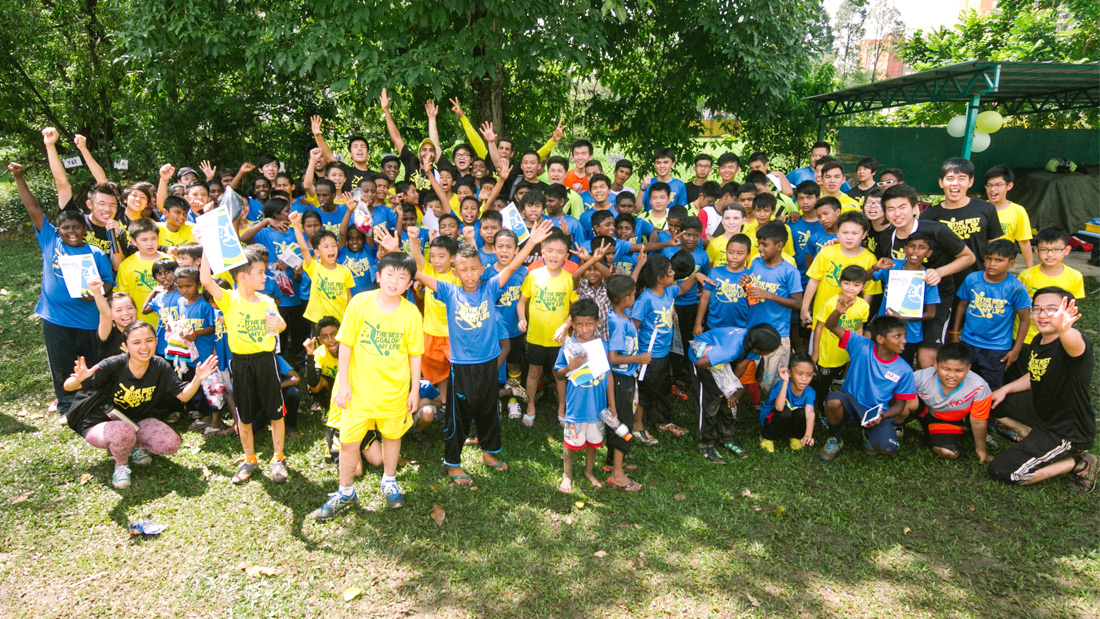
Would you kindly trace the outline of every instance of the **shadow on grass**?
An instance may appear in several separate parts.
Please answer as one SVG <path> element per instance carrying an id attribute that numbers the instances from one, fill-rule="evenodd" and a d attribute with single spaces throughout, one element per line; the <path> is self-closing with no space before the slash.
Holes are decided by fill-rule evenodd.
<path id="1" fill-rule="evenodd" d="M 152 464 L 140 467 L 132 465 L 132 482 L 129 489 L 112 489 L 119 495 L 119 499 L 107 514 L 112 521 L 124 528 L 128 526 L 130 519 L 130 512 L 172 493 L 189 498 L 201 497 L 209 488 L 209 484 L 203 480 L 203 471 L 180 465 L 170 457 L 155 456 Z M 102 479 L 106 485 L 110 485 L 112 462 Z"/>
<path id="2" fill-rule="evenodd" d="M 34 433 L 39 431 L 37 427 L 22 422 L 6 414 L 0 413 L 0 435 L 5 435 L 25 433 Z"/>

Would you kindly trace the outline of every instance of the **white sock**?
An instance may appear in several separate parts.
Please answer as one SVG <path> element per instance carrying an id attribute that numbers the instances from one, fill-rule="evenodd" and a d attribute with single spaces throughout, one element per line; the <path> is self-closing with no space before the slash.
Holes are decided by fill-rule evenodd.
<path id="1" fill-rule="evenodd" d="M 340 486 L 338 491 L 341 495 L 346 496 L 351 496 L 355 492 L 353 484 L 348 486 Z"/>
<path id="2" fill-rule="evenodd" d="M 395 476 L 383 475 L 382 479 L 381 480 L 381 484 L 384 485 L 388 483 L 396 483 L 396 478 Z"/>

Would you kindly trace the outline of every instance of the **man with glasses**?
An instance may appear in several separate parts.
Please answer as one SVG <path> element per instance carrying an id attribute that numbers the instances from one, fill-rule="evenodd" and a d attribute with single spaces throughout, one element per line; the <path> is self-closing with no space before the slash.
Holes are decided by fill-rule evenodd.
<path id="1" fill-rule="evenodd" d="M 1031 242 L 1032 237 L 1030 220 L 1027 211 L 1022 206 L 1007 199 L 1007 194 L 1013 188 L 1014 176 L 1012 170 L 1001 164 L 988 170 L 985 175 L 985 189 L 988 200 L 996 209 L 1004 238 L 1018 244 L 1028 269 L 1034 265 Z"/>
<path id="2" fill-rule="evenodd" d="M 1084 452 L 1093 447 L 1096 433 L 1096 413 L 1090 402 L 1090 381 L 1095 365 L 1094 345 L 1074 325 L 1081 317 L 1072 294 L 1061 288 L 1047 287 L 1035 292 L 1031 309 L 1031 319 L 1039 334 L 1024 350 L 1021 358 L 1026 360 L 1027 373 L 992 393 L 992 416 L 1018 433 L 1022 439 L 995 457 L 987 469 L 992 479 L 1011 484 L 1033 484 L 1056 476 L 1069 474 L 1077 489 L 1083 492 L 1095 490 L 1100 464 L 1100 456 Z"/>
<path id="3" fill-rule="evenodd" d="M 693 169 L 695 176 L 693 179 L 685 183 L 686 193 L 686 198 L 689 204 L 694 203 L 698 197 L 701 191 L 702 185 L 709 180 L 709 177 L 713 170 L 714 160 L 710 155 L 704 153 L 696 156 L 694 162 Z"/>

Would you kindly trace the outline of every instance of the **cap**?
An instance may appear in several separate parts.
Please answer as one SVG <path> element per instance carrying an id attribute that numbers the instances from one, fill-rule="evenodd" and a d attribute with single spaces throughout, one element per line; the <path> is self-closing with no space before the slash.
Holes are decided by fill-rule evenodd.
<path id="1" fill-rule="evenodd" d="M 197 177 L 201 176 L 196 172 L 196 170 L 190 167 L 184 167 L 178 170 L 177 179 L 181 178 L 185 175 L 190 173 L 195 175 Z"/>

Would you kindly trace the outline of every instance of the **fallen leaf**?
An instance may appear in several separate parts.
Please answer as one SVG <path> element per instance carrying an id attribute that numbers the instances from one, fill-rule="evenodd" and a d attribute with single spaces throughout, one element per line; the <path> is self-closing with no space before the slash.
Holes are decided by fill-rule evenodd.
<path id="1" fill-rule="evenodd" d="M 250 562 L 242 561 L 241 561 L 236 564 L 236 569 L 240 570 L 244 570 L 248 568 L 248 567 L 252 565 Z"/>
<path id="2" fill-rule="evenodd" d="M 603 550 L 599 550 L 594 553 L 594 556 L 601 559 L 606 557 L 608 553 L 607 552 Z"/>
<path id="3" fill-rule="evenodd" d="M 904 527 L 903 532 L 904 535 L 908 535 L 911 531 L 911 528 L 909 527 Z"/>
<path id="4" fill-rule="evenodd" d="M 245 570 L 246 575 L 253 578 L 263 575 L 264 576 L 269 576 L 278 574 L 281 570 L 272 567 L 266 566 L 249 565 Z"/>
<path id="5" fill-rule="evenodd" d="M 11 500 L 10 503 L 12 505 L 24 502 L 28 500 L 31 493 L 27 492 Z"/>
<path id="6" fill-rule="evenodd" d="M 759 607 L 760 605 L 759 601 L 753 596 L 750 594 L 746 593 L 746 596 L 748 600 L 753 607 Z"/>
<path id="7" fill-rule="evenodd" d="M 582 501 L 576 501 L 574 504 L 575 508 L 579 509 L 584 509 L 585 505 L 586 504 Z"/>
<path id="8" fill-rule="evenodd" d="M 743 489 L 741 492 L 741 496 L 745 498 L 750 498 L 753 496 L 749 489 Z"/>
<path id="9" fill-rule="evenodd" d="M 634 526 L 635 528 L 639 530 L 643 529 L 643 525 L 639 523 L 635 523 Z"/>
<path id="10" fill-rule="evenodd" d="M 356 587 L 349 587 L 343 591 L 343 600 L 346 602 L 352 601 L 361 595 L 363 589 Z"/>
<path id="11" fill-rule="evenodd" d="M 976 511 L 976 506 L 972 505 L 968 505 L 968 509 L 971 511 Z"/>
<path id="12" fill-rule="evenodd" d="M 621 604 L 616 605 L 621 609 L 625 611 L 629 612 L 629 608 L 625 605 Z"/>
<path id="13" fill-rule="evenodd" d="M 757 505 L 753 505 L 752 508 L 757 512 L 761 512 L 762 510 L 762 508 L 761 507 Z"/>
<path id="14" fill-rule="evenodd" d="M 672 498 L 677 501 L 681 501 L 686 500 L 687 497 L 683 494 L 677 494 Z"/>
<path id="15" fill-rule="evenodd" d="M 689 566 L 694 570 L 698 570 L 699 568 L 697 562 L 693 559 L 689 562 Z"/>
<path id="16" fill-rule="evenodd" d="M 202 480 L 207 482 L 212 478 L 212 473 L 206 465 L 202 465 L 201 470 Z"/>
<path id="17" fill-rule="evenodd" d="M 776 517 L 780 517 L 784 516 L 785 512 L 785 507 L 783 506 L 777 506 L 776 511 Z"/>
<path id="18" fill-rule="evenodd" d="M 80 478 L 79 484 L 84 484 L 91 480 L 94 476 L 90 473 L 83 473 Z"/>
<path id="19" fill-rule="evenodd" d="M 438 504 L 434 504 L 430 514 L 431 519 L 438 525 L 436 526 L 442 526 L 446 516 L 446 511 Z"/>

